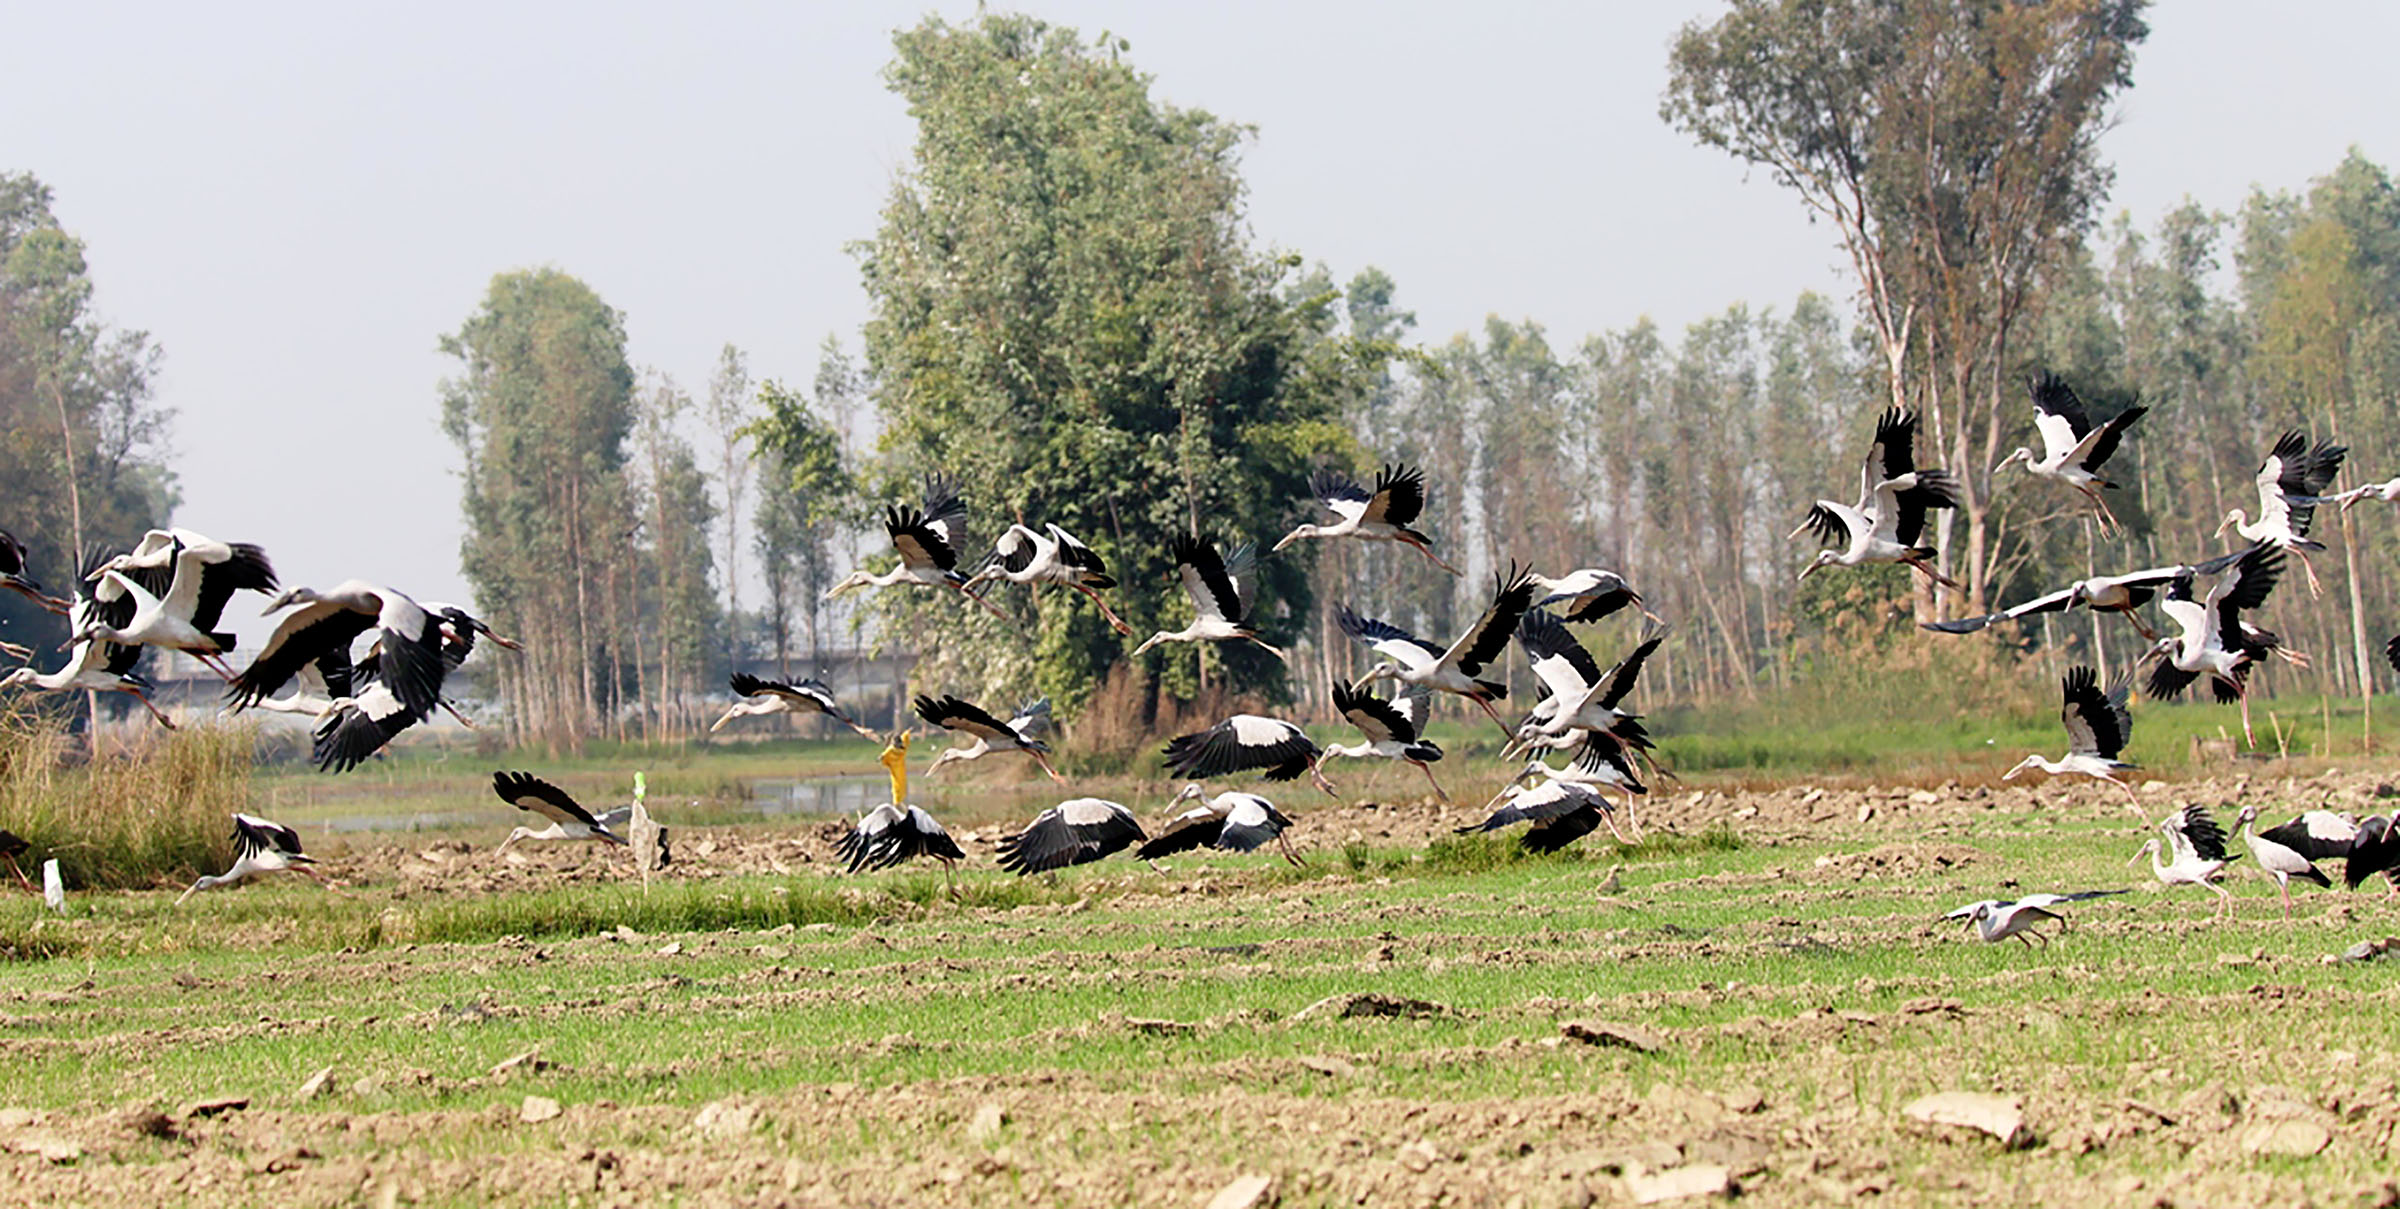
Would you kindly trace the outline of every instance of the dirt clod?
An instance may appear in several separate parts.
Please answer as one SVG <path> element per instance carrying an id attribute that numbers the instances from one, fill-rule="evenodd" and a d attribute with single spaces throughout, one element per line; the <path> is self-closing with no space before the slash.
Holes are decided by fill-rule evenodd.
<path id="1" fill-rule="evenodd" d="M 1654 1053 L 1664 1048 L 1668 1041 L 1661 1035 L 1635 1025 L 1612 1021 L 1579 1019 L 1562 1022 L 1559 1027 L 1563 1037 L 1597 1046 L 1611 1046 L 1631 1049 L 1641 1053 Z"/>
<path id="2" fill-rule="evenodd" d="M 557 1118 L 563 1111 L 559 1102 L 553 1098 L 529 1095 L 523 1099 L 519 1114 L 519 1120 L 526 1124 L 537 1124 Z"/>
<path id="3" fill-rule="evenodd" d="M 1953 1090 L 1924 1097 L 1905 1105 L 1903 1112 L 1910 1119 L 1934 1126 L 1967 1128 L 1983 1132 L 1999 1140 L 2004 1149 L 2013 1149 L 2029 1144 L 2031 1136 L 2025 1125 L 2020 1101 L 2014 1098 Z"/>
<path id="4" fill-rule="evenodd" d="M 1254 1174 L 1241 1177 L 1227 1184 L 1216 1193 L 1207 1204 L 1206 1209 L 1253 1209 L 1268 1203 L 1273 1186 L 1272 1177 Z"/>
<path id="5" fill-rule="evenodd" d="M 1370 992 L 1333 995 L 1312 1003 L 1293 1015 L 1292 1020 L 1299 1021 L 1315 1016 L 1338 1018 L 1383 1017 L 1390 1018 L 1429 1019 L 1453 1015 L 1452 1009 L 1438 1003 Z"/>
<path id="6" fill-rule="evenodd" d="M 1697 1197 L 1730 1196 L 1735 1190 L 1731 1174 L 1725 1167 L 1715 1164 L 1695 1164 L 1654 1173 L 1629 1169 L 1623 1176 L 1628 1194 L 1635 1204 L 1654 1204 Z"/>

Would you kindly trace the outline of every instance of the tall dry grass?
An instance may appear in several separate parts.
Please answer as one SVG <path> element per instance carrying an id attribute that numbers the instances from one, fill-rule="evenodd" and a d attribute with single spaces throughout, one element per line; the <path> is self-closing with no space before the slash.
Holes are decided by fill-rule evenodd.
<path id="1" fill-rule="evenodd" d="M 251 808 L 254 730 L 247 726 L 196 725 L 175 732 L 147 729 L 128 745 L 106 740 L 98 760 L 83 759 L 84 737 L 70 735 L 56 715 L 10 705 L 0 707 L 0 826 L 31 842 L 27 865 L 55 857 L 70 888 L 134 888 L 188 881 L 202 872 L 221 871 L 230 861 L 231 813 Z"/>

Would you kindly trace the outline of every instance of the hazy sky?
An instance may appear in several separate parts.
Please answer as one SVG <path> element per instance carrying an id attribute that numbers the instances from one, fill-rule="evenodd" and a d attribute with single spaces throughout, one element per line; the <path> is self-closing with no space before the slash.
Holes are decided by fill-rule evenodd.
<path id="1" fill-rule="evenodd" d="M 54 187 L 61 221 L 87 241 L 104 316 L 152 332 L 167 352 L 160 400 L 178 411 L 179 524 L 267 546 L 288 584 L 376 578 L 425 598 L 462 599 L 455 453 L 438 430 L 439 335 L 461 325 L 495 272 L 549 263 L 583 278 L 625 314 L 632 358 L 700 391 L 724 342 L 749 349 L 758 375 L 806 381 L 827 333 L 854 342 L 866 305 L 845 242 L 865 238 L 911 146 L 912 126 L 880 79 L 892 32 L 935 10 L 965 20 L 972 4 L 415 4 L 360 12 L 347 5 L 24 5 L 10 12 L 0 168 L 33 171 Z M 1718 3 L 1127 3 L 1063 0 L 1028 7 L 1056 23 L 1123 35 L 1160 96 L 1258 127 L 1245 161 L 1256 237 L 1347 274 L 1372 263 L 1391 272 L 1428 341 L 1479 325 L 1488 313 L 1542 322 L 1560 347 L 1648 315 L 1673 330 L 1737 301 L 1779 306 L 1809 287 L 1848 296 L 1828 230 L 1809 225 L 1794 198 L 1665 127 L 1655 116 L 1671 34 Z M 2184 196 L 2234 208 L 2253 184 L 2298 189 L 2355 145 L 2387 167 L 2400 157 L 2400 98 L 2385 59 L 2400 35 L 2400 6 L 2367 2 L 2282 5 L 2180 0 L 2157 6 L 2107 153 L 2119 170 L 2114 204 L 2146 225 Z"/>

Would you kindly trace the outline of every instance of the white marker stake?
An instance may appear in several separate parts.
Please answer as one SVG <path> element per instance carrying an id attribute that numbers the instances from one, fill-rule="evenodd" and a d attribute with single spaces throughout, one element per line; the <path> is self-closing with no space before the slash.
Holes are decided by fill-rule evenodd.
<path id="1" fill-rule="evenodd" d="M 47 907 L 55 912 L 63 914 L 66 906 L 64 892 L 63 881 L 57 859 L 46 859 L 43 866 L 44 901 Z"/>

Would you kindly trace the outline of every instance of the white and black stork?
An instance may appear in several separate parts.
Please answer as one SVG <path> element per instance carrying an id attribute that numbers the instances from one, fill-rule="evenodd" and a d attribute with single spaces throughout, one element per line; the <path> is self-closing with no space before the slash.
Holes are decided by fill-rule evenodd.
<path id="1" fill-rule="evenodd" d="M 289 608 L 256 658 L 232 682 L 227 694 L 236 711 L 253 706 L 335 648 L 348 652 L 354 639 L 373 631 L 376 654 L 376 683 L 385 686 L 402 708 L 421 719 L 438 706 L 440 689 L 448 670 L 440 620 L 404 593 L 360 580 L 349 580 L 324 593 L 305 587 L 290 589 L 268 605 L 266 614 Z"/>
<path id="2" fill-rule="evenodd" d="M 1391 700 L 1355 690 L 1338 676 L 1331 683 L 1332 705 L 1366 740 L 1356 745 L 1326 744 L 1320 758 L 1384 758 L 1401 760 L 1420 768 L 1439 799 L 1449 801 L 1449 796 L 1432 774 L 1430 765 L 1444 757 L 1439 745 L 1421 735 L 1421 726 L 1430 691 L 1410 688 Z"/>
<path id="3" fill-rule="evenodd" d="M 2204 807 L 2193 803 L 2159 821 L 2160 837 L 2149 838 L 2127 863 L 2149 856 L 2154 875 L 2163 885 L 2193 884 L 2209 890 L 2219 897 L 2219 915 L 2231 910 L 2230 894 L 2214 883 L 2238 854 L 2229 854 L 2226 835 Z M 2162 860 L 2162 837 L 2165 856 Z"/>
<path id="4" fill-rule="evenodd" d="M 2160 639 L 2140 657 L 2153 663 L 2145 689 L 2153 699 L 2172 700 L 2205 674 L 2219 703 L 2240 702 L 2246 742 L 2256 746 L 2250 722 L 2246 684 L 2252 666 L 2283 647 L 2279 635 L 2250 626 L 2240 614 L 2261 607 L 2276 583 L 2283 567 L 2281 550 L 2263 541 L 2244 553 L 2213 579 L 2204 599 L 2193 599 L 2195 577 L 2178 578 L 2170 587 L 2160 609 L 2180 632 Z"/>
<path id="5" fill-rule="evenodd" d="M 2329 811 L 2310 811 L 2287 823 L 2260 833 L 2252 829 L 2258 814 L 2255 804 L 2245 804 L 2237 815 L 2237 828 L 2252 857 L 2277 883 L 2285 921 L 2291 920 L 2292 906 L 2288 885 L 2296 878 L 2330 890 L 2332 882 L 2313 862 L 2321 856 L 2347 856 L 2358 834 L 2355 822 Z"/>
<path id="6" fill-rule="evenodd" d="M 1604 825 L 1623 843 L 1628 842 L 1616 828 L 1613 818 L 1614 806 L 1608 799 L 1587 785 L 1564 779 L 1548 779 L 1527 789 L 1513 786 L 1502 794 L 1504 801 L 1480 823 L 1455 829 L 1459 835 L 1495 831 L 1523 823 L 1535 824 L 1518 841 L 1529 852 L 1556 852 Z"/>
<path id="7" fill-rule="evenodd" d="M 987 565 L 966 581 L 965 588 L 972 594 L 979 585 L 994 579 L 1037 586 L 1047 583 L 1068 586 L 1091 599 L 1111 627 L 1121 635 L 1131 635 L 1131 628 L 1113 612 L 1098 590 L 1115 587 L 1116 581 L 1107 571 L 1105 562 L 1097 553 L 1056 524 L 1045 524 L 1039 532 L 1025 525 L 1012 523 L 999 539 Z"/>
<path id="8" fill-rule="evenodd" d="M 1945 914 L 1944 919 L 1964 919 L 1984 943 L 1999 943 L 2013 937 L 2030 949 L 2037 939 L 2047 946 L 2049 938 L 2038 930 L 2037 924 L 2044 919 L 2058 920 L 2062 933 L 2068 926 L 2066 916 L 2051 909 L 2068 903 L 2127 893 L 2122 890 L 2095 890 L 2069 893 L 2039 893 L 2011 901 L 1989 900 L 1968 904 Z"/>
<path id="9" fill-rule="evenodd" d="M 1163 751 L 1168 765 L 1179 777 L 1207 779 L 1254 771 L 1269 781 L 1290 781 L 1306 773 L 1322 791 L 1338 799 L 1338 793 L 1320 771 L 1321 749 L 1298 724 L 1251 714 L 1236 714 L 1202 731 L 1171 738 Z"/>
<path id="10" fill-rule="evenodd" d="M 1538 589 L 1534 607 L 1547 608 L 1557 604 L 1561 620 L 1572 623 L 1586 623 L 1599 621 L 1629 606 L 1639 608 L 1643 603 L 1643 597 L 1618 573 L 1597 568 L 1581 568 L 1555 579 L 1537 574 L 1531 576 Z M 1658 620 L 1645 609 L 1644 615 L 1654 621 Z"/>
<path id="11" fill-rule="evenodd" d="M 1635 765 L 1635 751 L 1616 735 L 1606 731 L 1583 732 L 1582 740 L 1565 768 L 1553 766 L 1537 754 L 1530 759 L 1486 806 L 1487 811 L 1497 808 L 1512 795 L 1550 781 L 1565 781 L 1605 794 L 1612 791 L 1624 794 L 1623 810 L 1637 842 L 1641 830 L 1633 812 L 1634 798 L 1648 793 Z"/>
<path id="12" fill-rule="evenodd" d="M 291 828 L 249 814 L 237 813 L 233 816 L 235 860 L 225 874 L 200 876 L 177 900 L 178 906 L 193 893 L 206 889 L 235 884 L 255 876 L 284 871 L 299 872 L 323 883 L 322 877 L 309 867 L 315 860 L 303 853 L 299 837 Z"/>
<path id="13" fill-rule="evenodd" d="M 122 692 L 140 701 L 158 723 L 174 730 L 177 725 L 150 700 L 151 683 L 136 670 L 143 654 L 143 647 L 102 640 L 83 640 L 71 644 L 66 661 L 54 673 L 39 673 L 30 666 L 14 669 L 0 680 L 0 688 L 27 688 L 48 692 Z M 135 601 L 123 595 L 106 604 L 92 597 L 89 586 L 80 586 L 69 615 L 70 628 L 79 631 L 99 620 L 120 626 L 131 616 Z M 111 554 L 101 551 L 88 556 L 86 570 L 93 570 Z"/>
<path id="14" fill-rule="evenodd" d="M 1262 640 L 1250 624 L 1257 574 L 1255 547 L 1245 542 L 1223 557 L 1208 538 L 1178 537 L 1171 547 L 1181 581 L 1194 606 L 1194 621 L 1181 631 L 1158 631 L 1132 652 L 1136 658 L 1160 643 L 1248 640 L 1288 663 L 1286 652 Z"/>
<path id="15" fill-rule="evenodd" d="M 1372 491 L 1338 470 L 1321 469 L 1311 475 L 1309 487 L 1314 500 L 1338 518 L 1331 524 L 1301 523 L 1272 548 L 1279 552 L 1295 541 L 1310 538 L 1354 538 L 1372 541 L 1394 541 L 1415 549 L 1435 565 L 1456 576 L 1460 572 L 1433 552 L 1429 536 L 1410 527 L 1422 511 L 1425 501 L 1424 474 L 1419 467 L 1388 463 L 1378 473 Z"/>
<path id="16" fill-rule="evenodd" d="M 2140 617 L 2138 609 L 2166 591 L 2175 581 L 2198 575 L 2214 575 L 2241 558 L 2247 550 L 2238 550 L 2201 563 L 2160 567 L 2116 575 L 2092 576 L 2067 587 L 1987 615 L 1922 623 L 1922 629 L 1958 634 L 1977 632 L 1997 622 L 2017 620 L 2029 616 L 2067 611 L 2078 606 L 2097 611 L 2115 612 L 2125 617 L 2147 640 L 2155 642 L 2160 635 Z"/>
<path id="17" fill-rule="evenodd" d="M 593 814 L 560 787 L 525 772 L 499 771 L 492 776 L 495 795 L 522 811 L 534 813 L 549 821 L 543 828 L 517 826 L 498 848 L 502 852 L 519 840 L 601 841 L 628 847 L 628 840 L 616 834 L 609 822 Z"/>
<path id="18" fill-rule="evenodd" d="M 1292 824 L 1266 797 L 1230 790 L 1200 802 L 1206 792 L 1198 783 L 1188 783 L 1169 804 L 1170 809 L 1188 800 L 1200 803 L 1171 819 L 1167 830 L 1148 840 L 1135 852 L 1138 859 L 1149 860 L 1202 847 L 1231 852 L 1250 852 L 1270 842 L 1276 843 L 1285 859 L 1296 867 L 1303 863 L 1292 851 L 1284 833 Z"/>
<path id="19" fill-rule="evenodd" d="M 1065 780 L 1048 759 L 1049 746 L 1039 737 L 1051 727 L 1050 705 L 1046 697 L 1023 703 L 1006 723 L 980 707 L 952 695 L 937 699 L 921 694 L 912 702 L 917 715 L 930 725 L 974 737 L 972 743 L 947 747 L 926 770 L 929 777 L 947 762 L 973 760 L 997 750 L 1020 751 L 1030 756 L 1057 783 Z"/>
<path id="20" fill-rule="evenodd" d="M 864 569 L 855 570 L 823 593 L 828 601 L 859 587 L 887 587 L 901 584 L 951 588 L 1002 620 L 1008 619 L 994 606 L 966 590 L 967 577 L 958 570 L 960 544 L 964 539 L 967 508 L 953 483 L 939 475 L 927 475 L 922 507 L 894 505 L 886 507 L 885 528 L 901 561 L 890 571 L 879 576 Z"/>
<path id="21" fill-rule="evenodd" d="M 1620 708 L 1636 683 L 1642 667 L 1665 639 L 1664 624 L 1649 623 L 1637 647 L 1606 672 L 1559 619 L 1542 610 L 1529 612 L 1518 626 L 1518 640 L 1546 694 L 1516 731 L 1504 758 L 1535 744 L 1554 749 L 1572 744 L 1578 732 L 1604 731 L 1639 751 L 1652 746 L 1638 716 Z"/>
<path id="22" fill-rule="evenodd" d="M 1861 494 L 1855 506 L 1819 499 L 1790 538 L 1813 530 L 1823 543 L 1839 547 L 1821 551 L 1799 576 L 1800 580 L 1827 566 L 1853 567 L 1874 563 L 1898 563 L 1912 566 L 1936 582 L 1955 589 L 1961 586 L 1936 570 L 1937 549 L 1921 544 L 1929 511 L 1956 507 L 1955 484 L 1945 470 L 1916 468 L 1912 446 L 1918 421 L 1914 412 L 1896 408 L 1883 412 L 1862 471 Z"/>
<path id="23" fill-rule="evenodd" d="M 737 671 L 729 676 L 729 689 L 744 699 L 736 701 L 710 728 L 713 734 L 738 717 L 784 714 L 823 714 L 848 727 L 863 738 L 873 739 L 880 736 L 864 726 L 838 704 L 829 685 L 812 678 L 791 682 L 772 680 Z"/>
<path id="24" fill-rule="evenodd" d="M 2054 762 L 2038 754 L 2029 755 L 2001 778 L 2008 781 L 2030 768 L 2052 775 L 2076 774 L 2111 783 L 2125 792 L 2130 805 L 2139 813 L 2142 807 L 2134 790 L 2116 775 L 2120 771 L 2139 768 L 2119 757 L 2130 736 L 2132 722 L 2127 703 L 2131 682 L 2125 678 L 2104 692 L 2092 667 L 2080 665 L 2069 669 L 2062 679 L 2063 704 L 2060 716 L 2069 739 L 2069 750 L 2063 759 Z"/>
<path id="25" fill-rule="evenodd" d="M 1001 869 L 1025 876 L 1096 861 L 1147 838 L 1131 811 L 1120 803 L 1087 797 L 1068 800 L 1041 813 L 1019 833 L 1004 837 L 997 843 L 998 863 Z"/>
<path id="26" fill-rule="evenodd" d="M 7 531 L 0 529 L 0 589 L 16 592 L 47 612 L 64 616 L 72 606 L 69 601 L 50 595 L 35 581 L 24 574 L 28 550 L 22 541 Z"/>
<path id="27" fill-rule="evenodd" d="M 2018 447 L 1993 469 L 1994 477 L 2012 464 L 2023 464 L 2028 474 L 2065 483 L 2079 491 L 2094 505 L 2104 533 L 2121 529 L 2100 490 L 2117 486 L 2100 476 L 2101 467 L 2115 452 L 2125 431 L 2149 409 L 2132 405 L 2105 422 L 2095 425 L 2075 392 L 2055 374 L 2044 369 L 2029 381 L 2028 392 L 2035 411 L 2035 425 L 2045 451 L 2037 457 L 2028 447 Z"/>
<path id="28" fill-rule="evenodd" d="M 2306 554 L 2327 547 L 2308 537 L 2318 497 L 2335 478 L 2348 448 L 2322 442 L 2310 448 L 2306 436 L 2297 430 L 2284 432 L 2263 462 L 2255 478 L 2259 502 L 2259 517 L 2252 522 L 2239 507 L 2228 511 L 2216 534 L 2221 536 L 2230 531 L 2249 541 L 2296 552 L 2300 556 L 2312 596 L 2321 595 L 2322 589 Z"/>
<path id="29" fill-rule="evenodd" d="M 223 543 L 187 529 L 150 531 L 132 553 L 112 557 L 89 576 L 92 596 L 105 605 L 124 598 L 133 604 L 131 616 L 120 623 L 97 619 L 79 627 L 69 642 L 98 639 L 124 644 L 157 646 L 186 653 L 231 682 L 235 675 L 222 658 L 235 647 L 234 635 L 215 629 L 234 591 L 272 592 L 277 586 L 275 574 L 261 547 L 246 543 Z"/>
<path id="30" fill-rule="evenodd" d="M 1345 605 L 1337 605 L 1337 621 L 1343 632 L 1383 656 L 1353 685 L 1358 691 L 1381 679 L 1463 696 L 1479 705 L 1507 737 L 1510 732 L 1492 704 L 1508 695 L 1505 683 L 1478 678 L 1485 668 L 1500 658 L 1533 599 L 1536 588 L 1528 573 L 1513 569 L 1509 576 L 1495 576 L 1495 598 L 1474 624 L 1446 649 L 1437 647 L 1389 623 L 1355 614 Z"/>

